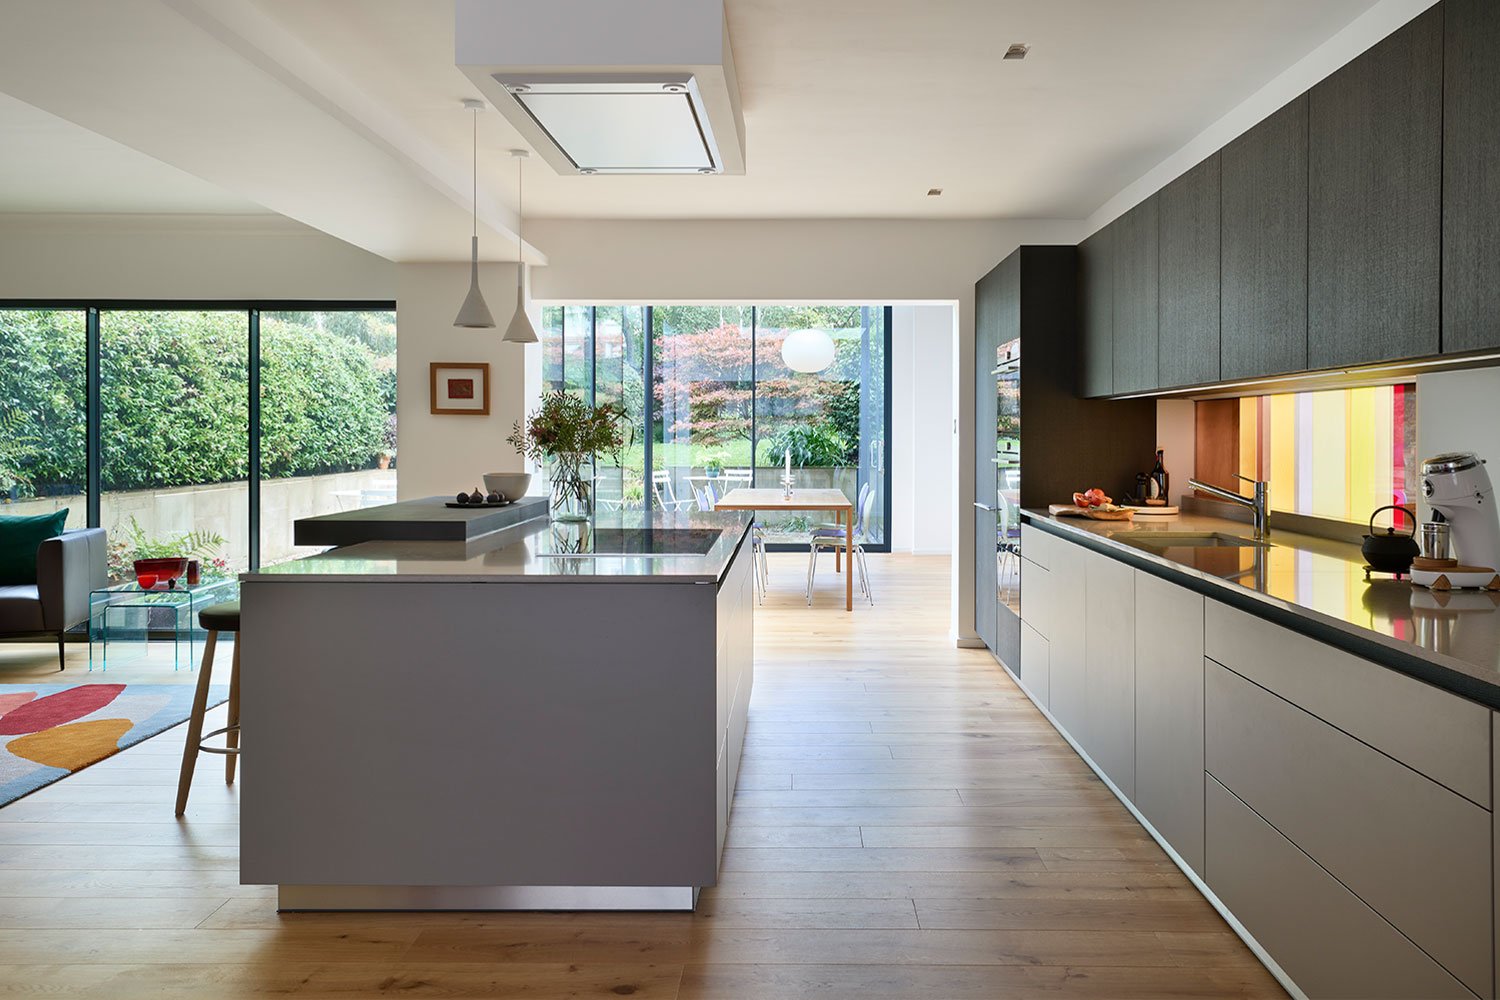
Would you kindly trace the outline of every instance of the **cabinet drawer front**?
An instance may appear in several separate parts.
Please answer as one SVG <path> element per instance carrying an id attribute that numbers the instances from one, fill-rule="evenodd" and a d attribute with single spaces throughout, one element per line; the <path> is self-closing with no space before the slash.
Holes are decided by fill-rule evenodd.
<path id="1" fill-rule="evenodd" d="M 1053 587 L 1052 572 L 1023 559 L 1020 565 L 1021 581 L 1020 596 L 1021 618 L 1041 636 L 1048 637 L 1052 636 L 1056 614 L 1056 603 Z"/>
<path id="2" fill-rule="evenodd" d="M 1422 951 L 1214 779 L 1206 777 L 1206 883 L 1307 996 L 1403 1000 L 1415 997 L 1472 999 L 1472 994 Z"/>
<path id="3" fill-rule="evenodd" d="M 1206 655 L 1352 735 L 1485 807 L 1491 806 L 1489 709 L 1384 666 L 1373 663 L 1217 602 L 1209 600 L 1206 611 Z"/>
<path id="4" fill-rule="evenodd" d="M 1021 543 L 1023 557 L 1045 570 L 1051 566 L 1050 556 L 1054 544 L 1068 544 L 1056 539 L 1051 534 L 1024 522 L 1021 527 Z"/>
<path id="5" fill-rule="evenodd" d="M 1478 994 L 1489 997 L 1493 975 L 1491 945 L 1491 813 L 1210 660 L 1205 669 L 1205 765 L 1208 772 L 1328 872 Z"/>
<path id="6" fill-rule="evenodd" d="M 1203 716 L 1203 596 L 1136 570 L 1135 613 L 1135 685 L 1136 763 L 1134 804 L 1189 865 L 1201 874 L 1203 867 L 1203 799 L 1204 739 Z"/>
<path id="7" fill-rule="evenodd" d="M 1024 620 L 1021 627 L 1021 682 L 1033 698 L 1044 707 L 1049 703 L 1049 677 L 1050 671 L 1048 641 L 1027 624 Z"/>

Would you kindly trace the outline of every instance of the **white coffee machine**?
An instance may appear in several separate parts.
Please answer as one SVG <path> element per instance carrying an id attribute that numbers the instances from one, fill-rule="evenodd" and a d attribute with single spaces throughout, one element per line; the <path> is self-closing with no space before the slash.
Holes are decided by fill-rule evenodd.
<path id="1" fill-rule="evenodd" d="M 1427 504 L 1435 513 L 1434 522 L 1424 525 L 1424 553 L 1413 567 L 1412 580 L 1415 584 L 1442 589 L 1472 587 L 1498 588 L 1500 584 L 1495 568 L 1500 565 L 1500 518 L 1497 514 L 1495 493 L 1483 459 L 1471 452 L 1441 454 L 1422 463 L 1422 493 Z M 1433 527 L 1446 522 L 1446 531 Z M 1452 544 L 1443 546 L 1444 537 Z"/>

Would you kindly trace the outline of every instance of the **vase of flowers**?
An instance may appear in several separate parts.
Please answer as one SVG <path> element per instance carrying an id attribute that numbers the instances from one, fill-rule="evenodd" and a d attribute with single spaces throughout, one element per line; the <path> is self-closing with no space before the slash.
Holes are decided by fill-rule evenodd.
<path id="1" fill-rule="evenodd" d="M 617 459 L 625 441 L 622 429 L 623 409 L 617 404 L 592 405 L 560 389 L 544 394 L 541 407 L 528 415 L 524 422 L 517 422 L 507 440 L 524 457 L 546 468 L 551 485 L 550 514 L 557 521 L 588 521 L 594 513 L 592 467 L 594 456 L 604 454 Z"/>

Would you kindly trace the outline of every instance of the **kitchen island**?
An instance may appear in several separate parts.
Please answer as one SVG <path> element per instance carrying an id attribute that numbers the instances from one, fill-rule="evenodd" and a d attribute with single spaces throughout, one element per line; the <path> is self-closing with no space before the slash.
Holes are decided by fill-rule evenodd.
<path id="1" fill-rule="evenodd" d="M 242 580 L 242 742 L 256 778 L 244 790 L 241 814 L 241 881 L 278 886 L 281 909 L 692 909 L 699 888 L 715 884 L 737 774 L 752 680 L 752 562 L 745 514 L 613 514 L 588 526 L 554 525 L 544 515 L 467 541 L 370 541 L 247 574 Z"/>

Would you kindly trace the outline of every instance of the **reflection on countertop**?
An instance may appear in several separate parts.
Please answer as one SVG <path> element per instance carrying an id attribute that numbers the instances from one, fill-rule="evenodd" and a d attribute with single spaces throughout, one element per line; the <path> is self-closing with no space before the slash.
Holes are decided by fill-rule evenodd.
<path id="1" fill-rule="evenodd" d="M 584 582 L 716 582 L 722 577 L 753 518 L 749 513 L 730 512 L 624 513 L 602 513 L 591 523 L 552 522 L 544 516 L 466 541 L 372 541 L 338 548 L 243 575 L 242 580 L 332 580 L 407 582 L 497 582 L 561 580 Z"/>
<path id="2" fill-rule="evenodd" d="M 1350 650 L 1500 708 L 1500 593 L 1481 591 L 1433 591 L 1379 574 L 1366 575 L 1359 545 L 1273 529 L 1264 546 L 1252 543 L 1250 525 L 1202 514 L 1112 522 L 1053 517 L 1044 511 L 1027 510 L 1025 520 L 1053 533 L 1101 542 L 1115 554 L 1170 571 L 1162 574 L 1200 581 L 1199 591 L 1252 598 L 1317 625 L 1340 631 L 1351 640 Z M 1247 541 L 1248 545 L 1206 545 L 1186 536 L 1220 534 Z"/>

